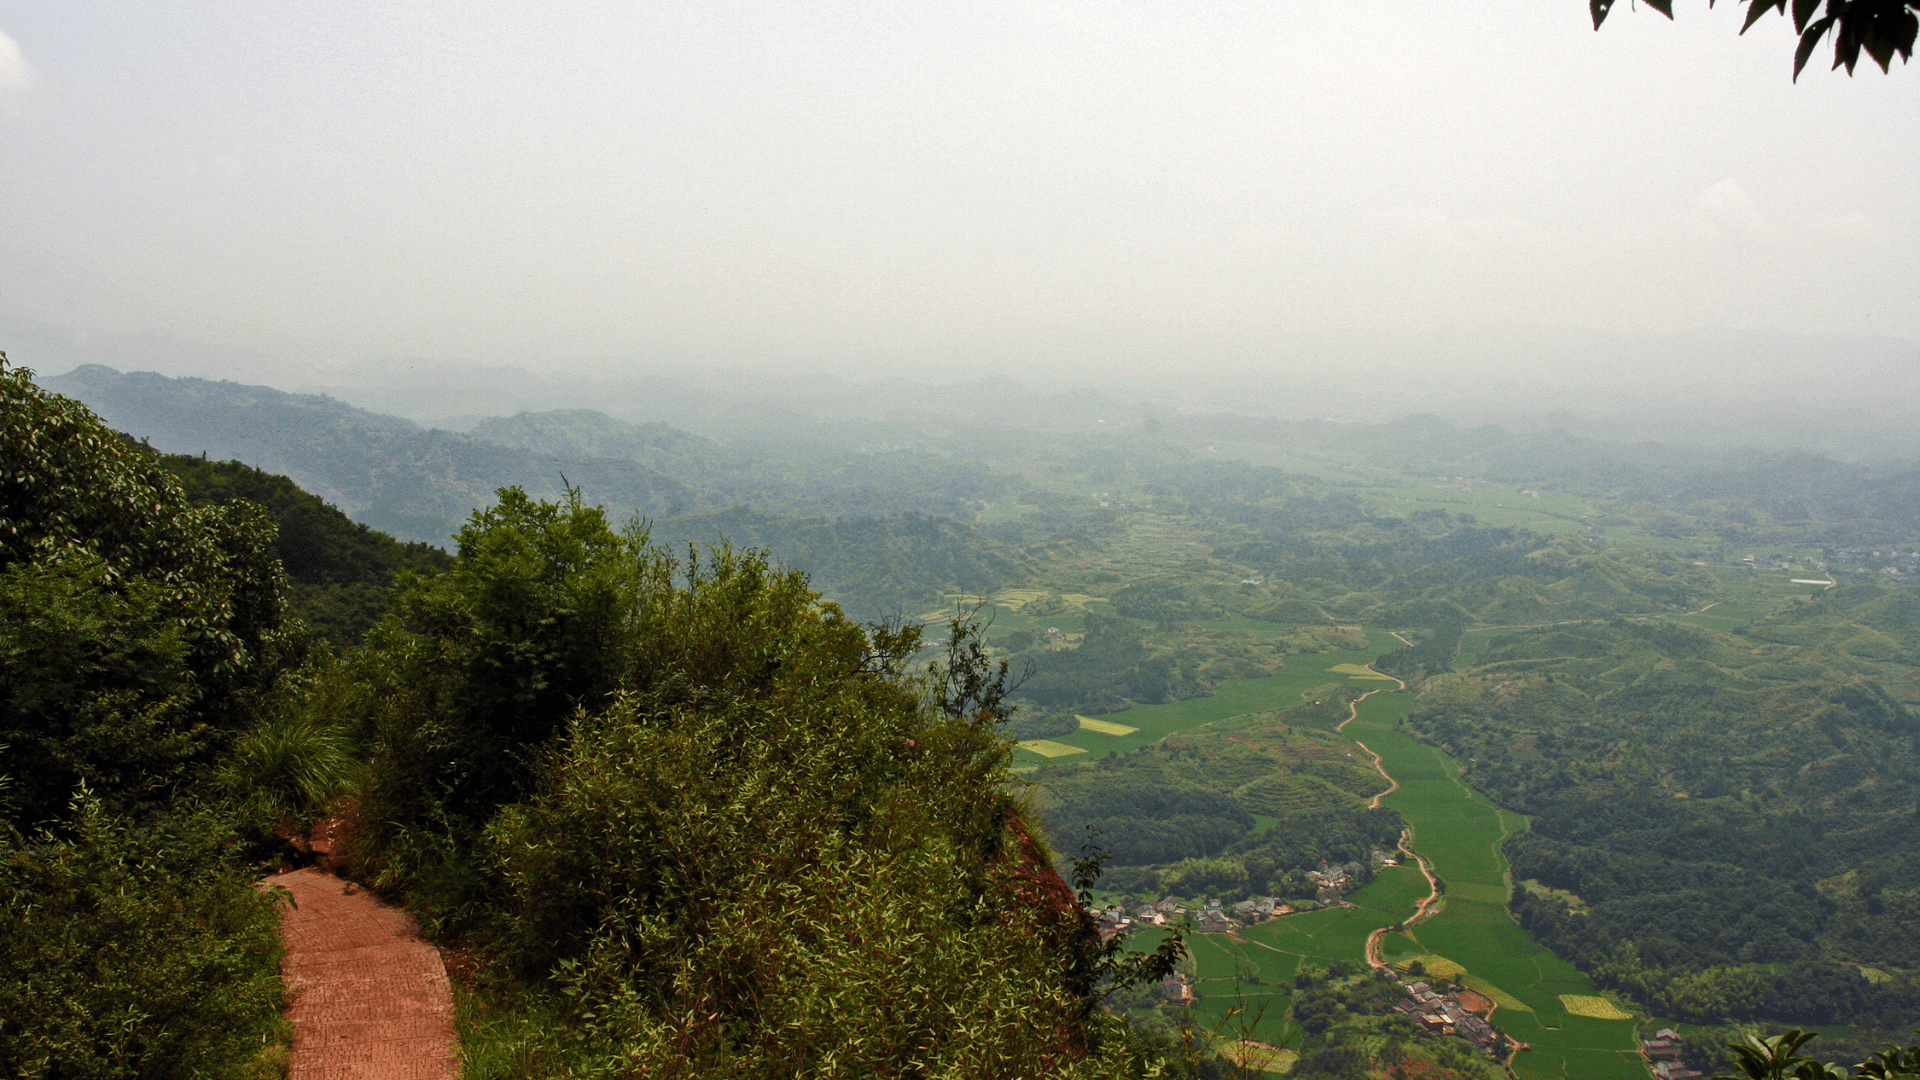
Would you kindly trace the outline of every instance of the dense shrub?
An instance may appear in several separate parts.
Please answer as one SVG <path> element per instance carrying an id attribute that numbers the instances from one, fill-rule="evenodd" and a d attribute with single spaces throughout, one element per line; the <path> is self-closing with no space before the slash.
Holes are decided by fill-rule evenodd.
<path id="1" fill-rule="evenodd" d="M 540 504 L 512 491 L 463 529 L 453 568 L 406 584 L 395 616 L 348 665 L 362 684 L 374 754 L 366 804 L 372 865 L 439 933 L 465 935 L 490 957 L 499 1046 L 475 1052 L 513 1075 L 1042 1075 L 1122 1068 L 1140 1047 L 1124 1038 L 1102 1040 L 1092 1006 L 1103 971 L 1116 969 L 1011 798 L 1005 669 L 988 663 L 977 635 L 955 626 L 947 665 L 924 677 L 909 670 L 919 632 L 858 625 L 760 556 L 727 550 L 681 565 L 577 502 Z"/>
<path id="2" fill-rule="evenodd" d="M 277 911 L 273 897 L 256 890 L 250 876 L 227 859 L 228 835 L 206 815 L 180 811 L 135 827 L 108 814 L 95 800 L 84 800 L 65 835 L 0 833 L 0 1017 L 0 1074 L 23 1078 L 246 1077 L 279 1075 L 274 1056 L 282 1047 Z"/>
<path id="3" fill-rule="evenodd" d="M 263 510 L 250 504 L 192 507 L 154 454 L 106 428 L 83 406 L 34 387 L 27 369 L 7 368 L 0 356 L 0 702 L 0 743 L 8 747 L 6 770 L 15 780 L 14 809 L 20 820 L 37 821 L 61 815 L 76 784 L 85 781 L 110 808 L 128 809 L 165 800 L 190 766 L 203 765 L 254 718 L 259 700 L 289 661 L 295 644 L 282 625 L 285 577 L 273 552 L 274 526 Z"/>

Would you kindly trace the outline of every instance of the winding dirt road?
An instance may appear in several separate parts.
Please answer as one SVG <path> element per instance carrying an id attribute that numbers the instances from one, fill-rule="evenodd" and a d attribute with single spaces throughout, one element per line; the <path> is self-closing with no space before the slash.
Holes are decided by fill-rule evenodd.
<path id="1" fill-rule="evenodd" d="M 1417 902 L 1415 913 L 1398 926 L 1376 928 L 1368 937 L 1365 949 L 1366 959 L 1371 968 L 1379 969 L 1387 966 L 1380 953 L 1380 940 L 1390 931 L 1409 925 L 1426 917 L 1440 896 L 1438 881 L 1427 859 L 1408 845 L 1412 831 L 1403 829 L 1397 848 L 1418 866 L 1429 885 L 1429 894 Z M 1372 757 L 1374 766 L 1389 786 L 1372 797 L 1367 804 L 1370 809 L 1378 808 L 1382 799 L 1398 789 L 1398 782 L 1385 770 L 1381 756 L 1360 740 L 1354 739 L 1355 744 Z M 1359 705 L 1374 694 L 1382 692 L 1383 687 L 1365 693 L 1350 703 L 1350 716 L 1334 730 L 1343 733 L 1346 726 L 1357 718 Z M 1369 665 L 1368 670 L 1396 681 L 1398 691 L 1405 691 L 1408 685 L 1397 677 L 1386 676 Z"/>

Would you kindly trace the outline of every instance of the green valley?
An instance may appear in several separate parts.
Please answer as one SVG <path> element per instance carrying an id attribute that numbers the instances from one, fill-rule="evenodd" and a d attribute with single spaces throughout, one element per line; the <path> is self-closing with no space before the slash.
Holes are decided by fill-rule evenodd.
<path id="1" fill-rule="evenodd" d="M 863 428 L 859 443 L 818 423 L 739 443 L 575 409 L 484 420 L 466 434 L 430 432 L 321 399 L 87 371 L 72 381 L 177 442 L 204 422 L 210 445 L 314 456 L 308 472 L 353 499 L 360 523 L 272 472 L 188 454 L 162 459 L 191 515 L 251 514 L 288 581 L 264 658 L 282 666 L 220 719 L 229 732 L 170 767 L 227 803 L 246 768 L 269 769 L 265 795 L 229 813 L 237 868 L 283 848 L 278 834 L 348 805 L 369 812 L 356 873 L 408 905 L 430 934 L 493 964 L 462 1000 L 480 1075 L 554 1074 L 633 1046 L 668 1061 L 678 1002 L 718 994 L 748 1015 L 751 998 L 704 952 L 672 978 L 640 957 L 718 941 L 753 961 L 803 952 L 827 967 L 756 969 L 799 1032 L 823 1025 L 834 969 L 917 973 L 965 1011 L 1004 989 L 1120 1071 L 1147 1060 L 1199 1077 L 1252 1053 L 1304 1080 L 1623 1080 L 1643 1073 L 1635 1034 L 1678 1023 L 1695 1072 L 1717 1067 L 1713 1040 L 1773 1023 L 1814 1023 L 1846 1031 L 1842 1056 L 1920 1013 L 1913 816 L 1920 765 L 1920 601 L 1905 579 L 1903 519 L 1854 498 L 1783 504 L 1698 495 L 1712 472 L 1641 448 L 1566 447 L 1422 424 L 1266 427 L 1211 441 L 1199 419 L 1096 430 Z M 426 508 L 442 520 L 467 512 L 456 552 L 394 542 L 369 526 Z M 846 953 L 837 914 L 795 926 L 755 920 L 794 904 L 864 920 L 895 966 Z M 994 940 L 950 919 L 956 897 L 1005 887 L 992 902 L 1033 934 Z M 700 1020 L 706 1061 L 812 1052 L 767 1028 L 733 1044 Z M 70 775 L 42 768 L 10 790 L 53 808 Z M 1898 474 L 1834 467 L 1819 474 L 1857 493 L 1903 483 Z M 174 655 L 170 633 L 135 619 L 131 658 Z M 543 1032 L 589 1014 L 625 1025 L 567 1043 Z M 1760 458 L 1726 490 L 1750 491 L 1795 462 Z M 553 486 L 477 492 L 552 467 Z M 955 974 L 992 952 L 999 982 Z M 857 898 L 835 883 L 849 873 L 881 874 Z M 1064 878 L 1079 875 L 1091 906 L 1075 913 Z M 711 835 L 715 862 L 674 838 Z M 1096 928 L 1120 951 L 1088 951 Z"/>

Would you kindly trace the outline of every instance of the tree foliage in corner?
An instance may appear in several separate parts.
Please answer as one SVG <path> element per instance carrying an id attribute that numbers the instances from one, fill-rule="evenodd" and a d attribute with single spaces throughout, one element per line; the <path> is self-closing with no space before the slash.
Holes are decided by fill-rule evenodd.
<path id="1" fill-rule="evenodd" d="M 1727 1044 L 1738 1072 L 1715 1076 L 1710 1080 L 1845 1080 L 1849 1072 L 1803 1051 L 1807 1044 L 1819 1038 L 1819 1033 L 1793 1028 L 1770 1038 L 1748 1034 L 1742 1042 Z M 1901 1046 L 1889 1043 L 1853 1067 L 1851 1075 L 1876 1080 L 1912 1080 L 1920 1075 L 1920 1045 Z"/>
<path id="2" fill-rule="evenodd" d="M 1793 75 L 1796 79 L 1823 39 L 1831 35 L 1834 53 L 1833 69 L 1844 67 L 1851 76 L 1863 50 L 1886 72 L 1895 54 L 1909 62 L 1920 26 L 1920 0 L 1791 0 L 1791 17 L 1800 39 L 1796 50 Z M 1748 0 L 1742 34 L 1771 10 L 1789 15 L 1789 0 Z M 1588 0 L 1596 31 L 1602 25 L 1616 0 Z M 1646 0 L 1649 6 L 1672 19 L 1672 0 Z"/>

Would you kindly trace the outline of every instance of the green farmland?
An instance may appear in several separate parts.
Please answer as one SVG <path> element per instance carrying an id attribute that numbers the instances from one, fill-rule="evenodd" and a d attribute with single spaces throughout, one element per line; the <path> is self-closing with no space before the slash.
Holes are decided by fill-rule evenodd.
<path id="1" fill-rule="evenodd" d="M 1376 880 L 1351 898 L 1356 907 L 1326 909 L 1271 920 L 1246 928 L 1241 942 L 1222 935 L 1193 935 L 1188 938 L 1197 970 L 1196 989 L 1200 997 L 1196 1010 L 1220 1038 L 1247 1036 L 1267 1042 L 1298 1041 L 1299 1032 L 1287 1015 L 1293 977 L 1303 964 L 1325 966 L 1334 962 L 1363 963 L 1366 940 L 1375 929 L 1403 920 L 1426 891 L 1424 878 L 1415 867 L 1405 866 L 1382 870 Z M 1158 931 L 1140 935 L 1137 947 L 1150 948 L 1159 941 Z M 1254 1018 L 1253 1029 L 1242 1033 L 1240 1017 Z"/>
<path id="2" fill-rule="evenodd" d="M 1532 1048 L 1512 1063 L 1522 1080 L 1621 1080 L 1645 1074 L 1633 1049 L 1631 1020 L 1603 1020 L 1569 1013 L 1560 995 L 1597 995 L 1591 981 L 1530 938 L 1505 910 L 1510 888 L 1499 844 L 1509 832 L 1526 827 L 1525 817 L 1501 809 L 1460 782 L 1458 765 L 1435 748 L 1417 742 L 1400 728 L 1414 695 L 1390 690 L 1367 697 L 1344 732 L 1374 750 L 1400 787 L 1382 800 L 1404 816 L 1413 829 L 1412 846 L 1429 859 L 1446 892 L 1437 914 L 1382 941 L 1386 956 L 1439 955 L 1465 966 L 1468 982 L 1503 1003 L 1494 1016 L 1495 1024 Z M 1373 882 L 1350 898 L 1355 907 L 1314 911 L 1249 926 L 1238 941 L 1222 935 L 1193 935 L 1190 940 L 1197 976 L 1198 1012 L 1220 1038 L 1250 1037 L 1272 1042 L 1299 1038 L 1287 1013 L 1293 976 L 1301 966 L 1365 962 L 1365 942 L 1373 931 L 1409 918 L 1427 887 L 1417 867 L 1383 869 Z M 1343 663 L 1366 663 L 1369 654 L 1349 652 L 1293 656 L 1276 676 L 1228 683 L 1216 697 L 1164 706 L 1138 707 L 1119 715 L 1142 730 L 1123 739 L 1084 730 L 1059 739 L 1094 752 L 1132 747 L 1199 724 L 1292 703 L 1300 692 L 1346 676 L 1327 670 Z M 1158 934 L 1142 934 L 1138 945 L 1151 948 Z"/>
<path id="3" fill-rule="evenodd" d="M 1368 631 L 1372 647 L 1362 650 L 1340 650 L 1287 656 L 1279 672 L 1269 676 L 1223 681 L 1211 696 L 1158 705 L 1140 705 L 1098 719 L 1137 729 L 1129 735 L 1111 735 L 1087 728 L 1049 738 L 1051 742 L 1082 749 L 1097 758 L 1114 751 L 1124 753 L 1194 727 L 1239 716 L 1271 711 L 1301 704 L 1303 692 L 1331 684 L 1354 684 L 1370 688 L 1383 684 L 1365 677 L 1356 682 L 1351 674 L 1329 670 L 1343 664 L 1366 665 L 1385 647 L 1398 644 L 1382 632 Z M 1019 756 L 1027 762 L 1042 760 L 1042 755 L 1022 749 Z M 1273 624 L 1258 624 L 1276 635 L 1284 629 Z"/>
<path id="4" fill-rule="evenodd" d="M 1505 1006 L 1495 1013 L 1494 1023 L 1533 1049 L 1516 1056 L 1513 1067 L 1524 1077 L 1564 1077 L 1573 1080 L 1612 1080 L 1644 1074 L 1644 1067 L 1633 1050 L 1631 1021 L 1597 1019 L 1569 1014 L 1559 996 L 1598 994 L 1584 975 L 1532 940 L 1505 909 L 1510 887 L 1498 845 L 1507 833 L 1526 826 L 1526 818 L 1500 809 L 1459 781 L 1459 766 L 1435 748 L 1419 743 L 1401 730 L 1400 723 L 1414 700 L 1408 693 L 1382 693 L 1369 699 L 1345 731 L 1374 750 L 1401 787 L 1382 801 L 1400 812 L 1413 827 L 1412 846 L 1428 858 L 1446 888 L 1440 913 L 1412 926 L 1410 934 L 1392 934 L 1382 945 L 1389 956 L 1422 953 L 1442 955 L 1466 967 L 1471 977 L 1533 1010 L 1525 1013 Z"/>

